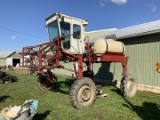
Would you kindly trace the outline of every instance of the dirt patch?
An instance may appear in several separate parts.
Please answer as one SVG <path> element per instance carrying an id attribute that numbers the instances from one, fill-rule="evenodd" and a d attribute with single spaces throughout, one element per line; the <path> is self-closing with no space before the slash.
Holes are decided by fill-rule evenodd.
<path id="1" fill-rule="evenodd" d="M 28 74 L 30 69 L 31 68 L 23 67 L 15 67 L 13 68 L 16 73 L 21 74 Z"/>

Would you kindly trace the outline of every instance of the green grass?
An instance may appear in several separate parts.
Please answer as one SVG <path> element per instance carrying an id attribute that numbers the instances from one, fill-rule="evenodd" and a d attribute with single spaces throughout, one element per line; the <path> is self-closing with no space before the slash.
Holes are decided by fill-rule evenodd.
<path id="1" fill-rule="evenodd" d="M 37 114 L 35 115 L 33 120 L 142 120 L 140 119 L 149 120 L 160 120 L 160 96 L 154 94 L 141 92 L 138 92 L 136 96 L 132 98 L 129 98 L 125 99 L 120 95 L 120 91 L 117 89 L 111 86 L 104 86 L 103 89 L 104 92 L 109 94 L 111 96 L 109 97 L 101 98 L 97 98 L 95 102 L 91 107 L 84 109 L 77 110 L 71 106 L 68 94 L 68 92 L 72 83 L 72 80 L 69 81 L 68 79 L 59 76 L 58 79 L 60 81 L 59 88 L 57 92 L 49 91 L 41 91 L 37 86 L 37 76 L 30 75 L 24 74 L 17 74 L 13 72 L 9 73 L 18 77 L 18 82 L 12 83 L 10 83 L 0 84 L 0 110 L 10 105 L 21 105 L 26 100 L 32 99 L 36 99 L 40 102 L 39 103 L 37 111 Z"/>

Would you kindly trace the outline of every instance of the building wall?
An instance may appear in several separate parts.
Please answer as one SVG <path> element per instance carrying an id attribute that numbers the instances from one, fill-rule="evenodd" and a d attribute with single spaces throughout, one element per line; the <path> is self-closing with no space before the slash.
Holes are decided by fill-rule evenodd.
<path id="1" fill-rule="evenodd" d="M 10 65 L 13 66 L 13 58 L 6 58 L 6 65 Z"/>
<path id="2" fill-rule="evenodd" d="M 130 39 L 122 40 L 123 42 L 126 46 L 126 51 L 125 53 L 128 57 L 129 55 L 128 66 L 128 73 L 130 73 L 134 74 L 137 79 L 139 84 L 149 85 L 156 86 L 160 86 L 160 75 L 156 70 L 156 64 L 159 60 L 160 62 L 160 34 L 154 34 L 156 35 L 151 35 L 140 37 Z"/>
<path id="3" fill-rule="evenodd" d="M 15 52 L 16 53 L 14 53 L 7 57 L 12 58 L 16 58 L 20 59 L 21 57 L 21 55 Z"/>
<path id="4" fill-rule="evenodd" d="M 6 65 L 6 59 L 0 58 L 0 66 L 2 66 Z"/>

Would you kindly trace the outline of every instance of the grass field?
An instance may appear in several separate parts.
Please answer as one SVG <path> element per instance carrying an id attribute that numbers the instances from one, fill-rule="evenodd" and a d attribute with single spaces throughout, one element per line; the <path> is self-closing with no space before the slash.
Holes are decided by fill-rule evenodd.
<path id="1" fill-rule="evenodd" d="M 72 107 L 69 100 L 68 92 L 73 81 L 62 77 L 58 77 L 59 82 L 60 81 L 59 85 L 59 89 L 55 92 L 51 91 L 41 91 L 37 86 L 37 76 L 24 74 L 17 74 L 13 72 L 9 73 L 17 76 L 19 82 L 11 83 L 0 84 L 0 110 L 10 105 L 21 105 L 26 100 L 33 99 L 37 99 L 39 102 L 37 113 L 34 117 L 33 120 L 142 120 L 140 119 L 147 120 L 160 120 L 160 96 L 150 93 L 138 92 L 136 96 L 132 98 L 128 98 L 126 99 L 122 97 L 121 98 L 120 92 L 119 90 L 111 86 L 104 86 L 103 89 L 104 92 L 109 94 L 110 96 L 109 97 L 101 98 L 97 98 L 95 102 L 91 107 L 84 109 L 82 109 L 78 110 Z"/>

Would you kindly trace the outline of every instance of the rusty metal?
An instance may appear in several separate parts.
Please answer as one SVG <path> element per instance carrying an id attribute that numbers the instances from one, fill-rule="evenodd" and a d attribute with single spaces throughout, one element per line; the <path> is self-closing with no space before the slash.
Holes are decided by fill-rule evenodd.
<path id="1" fill-rule="evenodd" d="M 91 65 L 91 63 L 98 62 L 118 62 L 122 63 L 123 71 L 122 75 L 125 76 L 127 72 L 127 63 L 128 57 L 122 54 L 112 53 L 106 53 L 103 55 L 99 57 L 94 54 L 92 47 L 94 45 L 89 43 L 89 37 L 88 39 L 85 47 L 86 51 L 86 53 L 77 55 L 71 54 L 64 51 L 63 51 L 61 47 L 62 37 L 58 37 L 53 40 L 49 42 L 44 43 L 34 46 L 24 47 L 22 50 L 22 66 L 24 66 L 24 55 L 29 55 L 30 57 L 30 67 L 38 68 L 35 70 L 38 70 L 40 74 L 41 73 L 43 72 L 43 69 L 46 69 L 51 68 L 49 69 L 56 68 L 60 68 L 65 69 L 70 71 L 75 72 L 77 78 L 79 78 L 83 77 L 83 62 L 85 62 L 87 66 L 87 71 L 90 71 Z M 60 61 L 69 61 L 74 62 L 78 65 L 76 69 L 75 64 L 74 66 L 74 70 L 68 69 L 70 68 L 65 68 L 65 67 L 60 65 Z M 52 47 L 55 47 L 56 49 L 57 50 L 52 53 L 53 54 L 47 55 L 47 52 L 51 50 Z M 48 50 L 45 49 L 49 48 L 48 49 Z"/>

